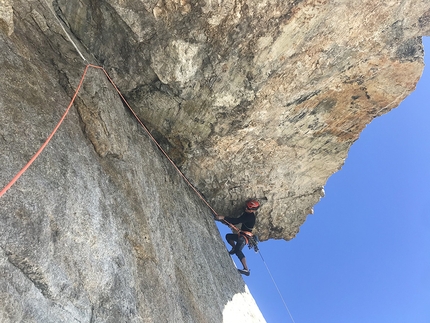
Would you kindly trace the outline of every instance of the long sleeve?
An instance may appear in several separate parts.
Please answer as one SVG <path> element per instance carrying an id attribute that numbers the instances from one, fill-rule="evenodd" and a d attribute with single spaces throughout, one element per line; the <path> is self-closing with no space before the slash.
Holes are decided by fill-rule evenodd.
<path id="1" fill-rule="evenodd" d="M 231 217 L 227 217 L 223 218 L 228 222 L 235 225 L 236 224 L 242 223 L 242 230 L 251 231 L 252 231 L 253 228 L 255 224 L 255 215 L 254 213 L 250 213 L 244 212 L 241 216 L 237 218 Z"/>

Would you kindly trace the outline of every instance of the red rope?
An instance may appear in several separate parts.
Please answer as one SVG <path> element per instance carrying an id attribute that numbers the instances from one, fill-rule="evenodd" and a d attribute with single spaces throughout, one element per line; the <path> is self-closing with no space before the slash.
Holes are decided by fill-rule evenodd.
<path id="1" fill-rule="evenodd" d="M 214 215 L 217 215 L 216 211 L 210 205 L 201 194 L 187 178 L 183 173 L 176 165 L 157 141 L 152 135 L 148 129 L 140 119 L 124 97 L 118 88 L 110 77 L 107 72 L 104 68 L 99 66 L 88 65 L 95 68 L 101 69 L 104 73 L 123 101 L 132 113 L 136 119 L 145 131 L 149 137 L 155 144 L 163 154 L 173 166 L 179 174 L 185 181 L 190 187 L 207 206 L 212 211 Z"/>
<path id="2" fill-rule="evenodd" d="M 238 233 L 242 231 L 235 226 L 229 222 L 224 219 L 219 222 L 221 222 L 229 227 L 234 231 Z"/>
<path id="3" fill-rule="evenodd" d="M 36 159 L 44 149 L 47 145 L 58 129 L 62 123 L 69 111 L 81 87 L 89 66 L 87 65 L 83 73 L 78 86 L 65 112 L 60 120 L 52 132 L 44 143 L 30 160 L 16 175 L 1 191 L 0 194 L 0 199 L 9 189 L 20 177 L 30 166 Z"/>
<path id="4" fill-rule="evenodd" d="M 209 208 L 213 212 L 214 216 L 218 214 L 216 212 L 200 193 L 192 184 L 180 170 L 152 135 L 148 129 L 143 123 L 131 107 L 118 88 L 110 77 L 107 72 L 103 67 L 90 64 L 88 64 L 85 69 L 81 78 L 78 86 L 65 112 L 59 122 L 43 145 L 39 149 L 37 152 L 31 159 L 11 181 L 6 186 L 0 193 L 0 199 L 6 192 L 19 178 L 28 168 L 40 154 L 44 149 L 60 126 L 70 109 L 82 85 L 87 72 L 89 67 L 102 70 L 123 101 L 132 113 L 136 119 L 148 135 L 149 137 L 156 145 L 173 166 L 180 175 L 199 197 Z"/>

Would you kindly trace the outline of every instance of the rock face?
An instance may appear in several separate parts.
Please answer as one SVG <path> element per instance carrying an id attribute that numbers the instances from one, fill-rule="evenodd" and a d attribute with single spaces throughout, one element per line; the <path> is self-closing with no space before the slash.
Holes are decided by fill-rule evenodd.
<path id="1" fill-rule="evenodd" d="M 414 88 L 423 68 L 421 36 L 430 34 L 429 1 L 389 1 L 379 5 L 372 1 L 233 1 L 114 1 L 80 1 L 78 6 L 74 1 L 57 0 L 57 11 L 84 47 L 118 79 L 119 85 L 147 125 L 187 176 L 221 214 L 234 214 L 246 198 L 258 198 L 263 204 L 256 228 L 262 239 L 275 238 L 291 239 L 322 196 L 326 180 L 342 166 L 348 150 L 363 128 L 374 118 L 397 106 Z"/>
<path id="2" fill-rule="evenodd" d="M 349 148 L 369 121 L 397 106 L 413 90 L 423 68 L 421 36 L 430 34 L 430 1 L 386 1 L 383 5 L 370 1 L 194 1 L 121 1 L 115 0 L 47 1 L 1 0 L 0 5 L 0 150 L 0 186 L 4 187 L 29 160 L 55 126 L 70 101 L 87 62 L 104 66 L 135 111 L 182 171 L 220 214 L 235 214 L 249 196 L 262 201 L 256 229 L 262 240 L 274 238 L 292 239 L 323 194 L 323 187 L 329 176 L 341 167 Z M 15 185 L 0 199 L 0 273 L 0 322 L 217 322 L 242 321 L 255 322 L 265 321 L 234 268 L 207 208 L 145 134 L 100 70 L 90 68 L 73 108 L 47 148 Z"/>

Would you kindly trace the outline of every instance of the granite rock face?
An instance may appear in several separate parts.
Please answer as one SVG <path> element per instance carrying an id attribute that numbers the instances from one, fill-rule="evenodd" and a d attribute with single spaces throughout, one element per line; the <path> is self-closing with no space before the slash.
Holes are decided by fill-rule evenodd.
<path id="1" fill-rule="evenodd" d="M 257 226 L 261 239 L 275 238 L 292 239 L 323 194 L 323 188 L 329 176 L 340 169 L 351 145 L 371 120 L 397 106 L 414 88 L 423 68 L 421 36 L 430 34 L 429 1 L 388 1 L 382 4 L 371 1 L 212 1 L 105 1 L 101 2 L 87 1 L 74 2 L 57 0 L 57 9 L 76 37 L 119 81 L 119 85 L 144 121 L 177 164 L 220 214 L 235 214 L 246 198 L 258 198 L 263 204 Z"/>
<path id="2" fill-rule="evenodd" d="M 235 318 L 241 321 L 264 322 L 262 315 L 242 279 L 235 269 L 208 209 L 187 185 L 151 141 L 127 109 L 101 70 L 90 68 L 74 106 L 45 150 L 10 190 L 0 198 L 0 323 L 31 322 L 229 322 Z M 1 65 L 0 110 L 0 166 L 0 182 L 2 189 L 34 154 L 56 125 L 71 99 L 85 66 L 63 32 L 55 17 L 43 1 L 13 1 L 13 25 L 4 25 L 0 34 Z"/>
<path id="3" fill-rule="evenodd" d="M 236 214 L 248 197 L 258 198 L 262 203 L 256 229 L 263 241 L 270 238 L 292 239 L 323 194 L 323 187 L 329 176 L 341 168 L 351 144 L 358 138 L 361 130 L 374 118 L 397 106 L 414 89 L 423 69 L 421 36 L 430 34 L 430 3 L 424 0 L 388 1 L 381 5 L 370 1 L 195 1 L 181 0 L 131 1 L 0 0 L 0 125 L 0 187 L 6 185 L 34 154 L 57 123 L 71 99 L 87 62 L 103 66 L 153 135 L 188 178 L 220 214 Z M 207 207 L 191 190 L 134 119 L 100 69 L 90 68 L 71 111 L 47 148 L 11 189 L 0 200 L 0 299 L 0 322 L 194 322 L 265 321 L 232 264 Z"/>

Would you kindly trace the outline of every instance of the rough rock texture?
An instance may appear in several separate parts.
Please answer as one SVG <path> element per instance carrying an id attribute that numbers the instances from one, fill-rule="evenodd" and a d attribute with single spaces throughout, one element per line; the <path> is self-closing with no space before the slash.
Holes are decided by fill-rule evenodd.
<path id="1" fill-rule="evenodd" d="M 83 45 L 115 76 L 129 100 L 178 165 L 221 215 L 235 213 L 246 198 L 254 197 L 263 202 L 257 227 L 262 239 L 275 238 L 292 239 L 323 193 L 323 187 L 329 176 L 341 167 L 351 145 L 358 137 L 361 130 L 374 118 L 397 106 L 414 88 L 423 68 L 421 37 L 430 33 L 430 3 L 426 1 L 387 1 L 382 4 L 371 1 L 232 1 L 162 1 L 79 1 L 57 0 L 57 10 Z"/>
<path id="2" fill-rule="evenodd" d="M 262 240 L 273 238 L 292 239 L 322 195 L 327 178 L 341 167 L 349 148 L 369 121 L 397 106 L 414 89 L 423 69 L 421 35 L 430 35 L 430 3 L 426 0 L 384 1 L 294 1 L 268 0 L 250 1 L 128 0 L 66 0 L 0 0 L 0 150 L 0 188 L 7 184 L 37 150 L 58 121 L 71 98 L 86 64 L 68 38 L 72 39 L 88 62 L 103 65 L 147 126 L 186 175 L 220 214 L 234 214 L 248 197 L 257 198 L 263 203 L 256 228 Z M 50 144 L 18 182 L 0 200 L 0 322 L 222 322 L 236 321 L 259 322 L 264 320 L 239 275 L 234 270 L 208 210 L 174 170 L 134 120 L 100 70 L 90 69 L 74 106 Z"/>
<path id="3" fill-rule="evenodd" d="M 264 319 L 240 276 L 234 268 L 209 211 L 178 175 L 126 109 L 101 70 L 90 69 L 75 105 L 61 127 L 43 153 L 19 180 L 0 200 L 0 323 L 30 322 L 51 323 L 68 322 L 231 322 L 235 316 L 237 321 L 264 322 Z M 55 126 L 66 107 L 77 85 L 84 66 L 50 11 L 42 2 L 14 1 L 13 24 L 0 33 L 1 69 L 0 106 L 0 182 L 2 188 L 31 157 Z M 234 308 L 241 308 L 239 318 Z"/>

